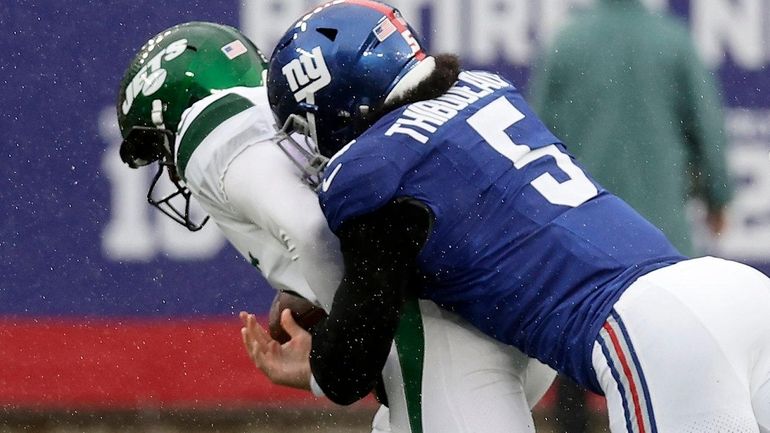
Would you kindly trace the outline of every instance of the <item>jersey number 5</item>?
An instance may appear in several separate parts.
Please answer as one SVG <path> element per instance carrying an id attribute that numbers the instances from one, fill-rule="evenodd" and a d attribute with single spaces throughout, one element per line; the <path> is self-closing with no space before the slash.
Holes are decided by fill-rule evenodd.
<path id="1" fill-rule="evenodd" d="M 557 181 L 551 174 L 546 172 L 533 180 L 530 184 L 547 200 L 553 204 L 575 207 L 596 196 L 598 192 L 595 186 L 580 168 L 574 164 L 569 156 L 561 152 L 557 146 L 551 145 L 534 149 L 522 144 L 516 144 L 505 131 L 509 127 L 522 120 L 526 116 L 504 97 L 500 97 L 482 108 L 467 119 L 469 125 L 495 150 L 513 162 L 514 166 L 519 169 L 540 158 L 547 156 L 554 158 L 556 165 L 571 178 L 563 182 Z"/>

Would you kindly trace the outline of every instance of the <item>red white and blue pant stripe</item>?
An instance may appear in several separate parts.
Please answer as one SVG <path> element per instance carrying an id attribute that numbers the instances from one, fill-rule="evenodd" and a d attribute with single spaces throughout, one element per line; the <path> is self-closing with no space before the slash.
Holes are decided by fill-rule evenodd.
<path id="1" fill-rule="evenodd" d="M 637 355 L 626 328 L 617 312 L 613 310 L 610 316 L 601 329 L 597 340 L 608 363 L 611 372 L 617 385 L 622 401 L 626 424 L 626 428 L 629 433 L 657 433 L 657 429 L 648 387 Z"/>

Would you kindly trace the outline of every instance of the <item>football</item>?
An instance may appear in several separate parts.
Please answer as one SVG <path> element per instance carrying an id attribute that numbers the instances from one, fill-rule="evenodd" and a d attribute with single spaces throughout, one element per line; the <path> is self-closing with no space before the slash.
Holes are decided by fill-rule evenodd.
<path id="1" fill-rule="evenodd" d="M 294 320 L 304 329 L 308 331 L 317 323 L 326 316 L 326 312 L 322 308 L 317 306 L 305 298 L 295 293 L 284 291 L 279 291 L 274 298 L 269 312 L 268 319 L 269 331 L 272 338 L 282 344 L 288 341 L 290 337 L 280 325 L 280 314 L 283 310 L 288 308 L 292 313 Z"/>

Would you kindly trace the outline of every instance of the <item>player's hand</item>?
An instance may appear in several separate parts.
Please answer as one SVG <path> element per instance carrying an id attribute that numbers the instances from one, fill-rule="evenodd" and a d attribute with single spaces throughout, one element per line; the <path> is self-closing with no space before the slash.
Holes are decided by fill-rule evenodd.
<path id="1" fill-rule="evenodd" d="M 716 236 L 722 234 L 722 233 L 726 227 L 726 213 L 724 207 L 708 211 L 706 218 L 706 224 L 710 231 L 712 235 Z"/>
<path id="2" fill-rule="evenodd" d="M 244 312 L 240 312 L 240 318 L 243 324 L 241 331 L 242 337 L 247 353 L 255 364 L 273 383 L 301 389 L 310 390 L 310 379 L 311 373 L 309 361 L 309 356 L 311 348 L 311 335 L 297 324 L 292 317 L 291 312 L 287 309 L 282 312 L 280 319 L 282 326 L 290 336 L 290 340 L 282 345 L 273 339 L 257 322 L 255 315 Z"/>

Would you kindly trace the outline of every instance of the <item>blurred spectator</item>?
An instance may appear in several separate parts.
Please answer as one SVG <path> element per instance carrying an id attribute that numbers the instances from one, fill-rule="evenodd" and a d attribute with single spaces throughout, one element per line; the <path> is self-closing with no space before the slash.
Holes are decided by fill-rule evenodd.
<path id="1" fill-rule="evenodd" d="M 697 196 L 706 204 L 708 225 L 712 233 L 718 233 L 724 228 L 724 210 L 731 193 L 725 167 L 726 144 L 723 129 L 722 104 L 712 76 L 700 62 L 686 26 L 673 17 L 649 12 L 636 0 L 600 0 L 595 8 L 579 16 L 558 34 L 538 65 L 532 69 L 530 100 L 541 117 L 567 145 L 569 149 L 605 187 L 625 200 L 662 230 L 684 255 L 693 255 L 691 233 L 685 211 L 688 196 Z"/>
<path id="2" fill-rule="evenodd" d="M 558 34 L 532 72 L 530 101 L 543 120 L 567 145 L 569 149 L 605 187 L 625 200 L 662 230 L 684 255 L 694 254 L 685 207 L 688 196 L 696 196 L 706 204 L 708 228 L 717 235 L 724 227 L 724 210 L 731 193 L 725 167 L 725 142 L 721 102 L 712 76 L 700 62 L 686 27 L 674 17 L 650 13 L 636 0 L 600 0 L 595 8 L 578 16 Z M 589 414 L 581 391 L 570 381 L 560 380 L 557 390 L 556 418 L 561 430 L 575 433 L 587 430 Z"/>

